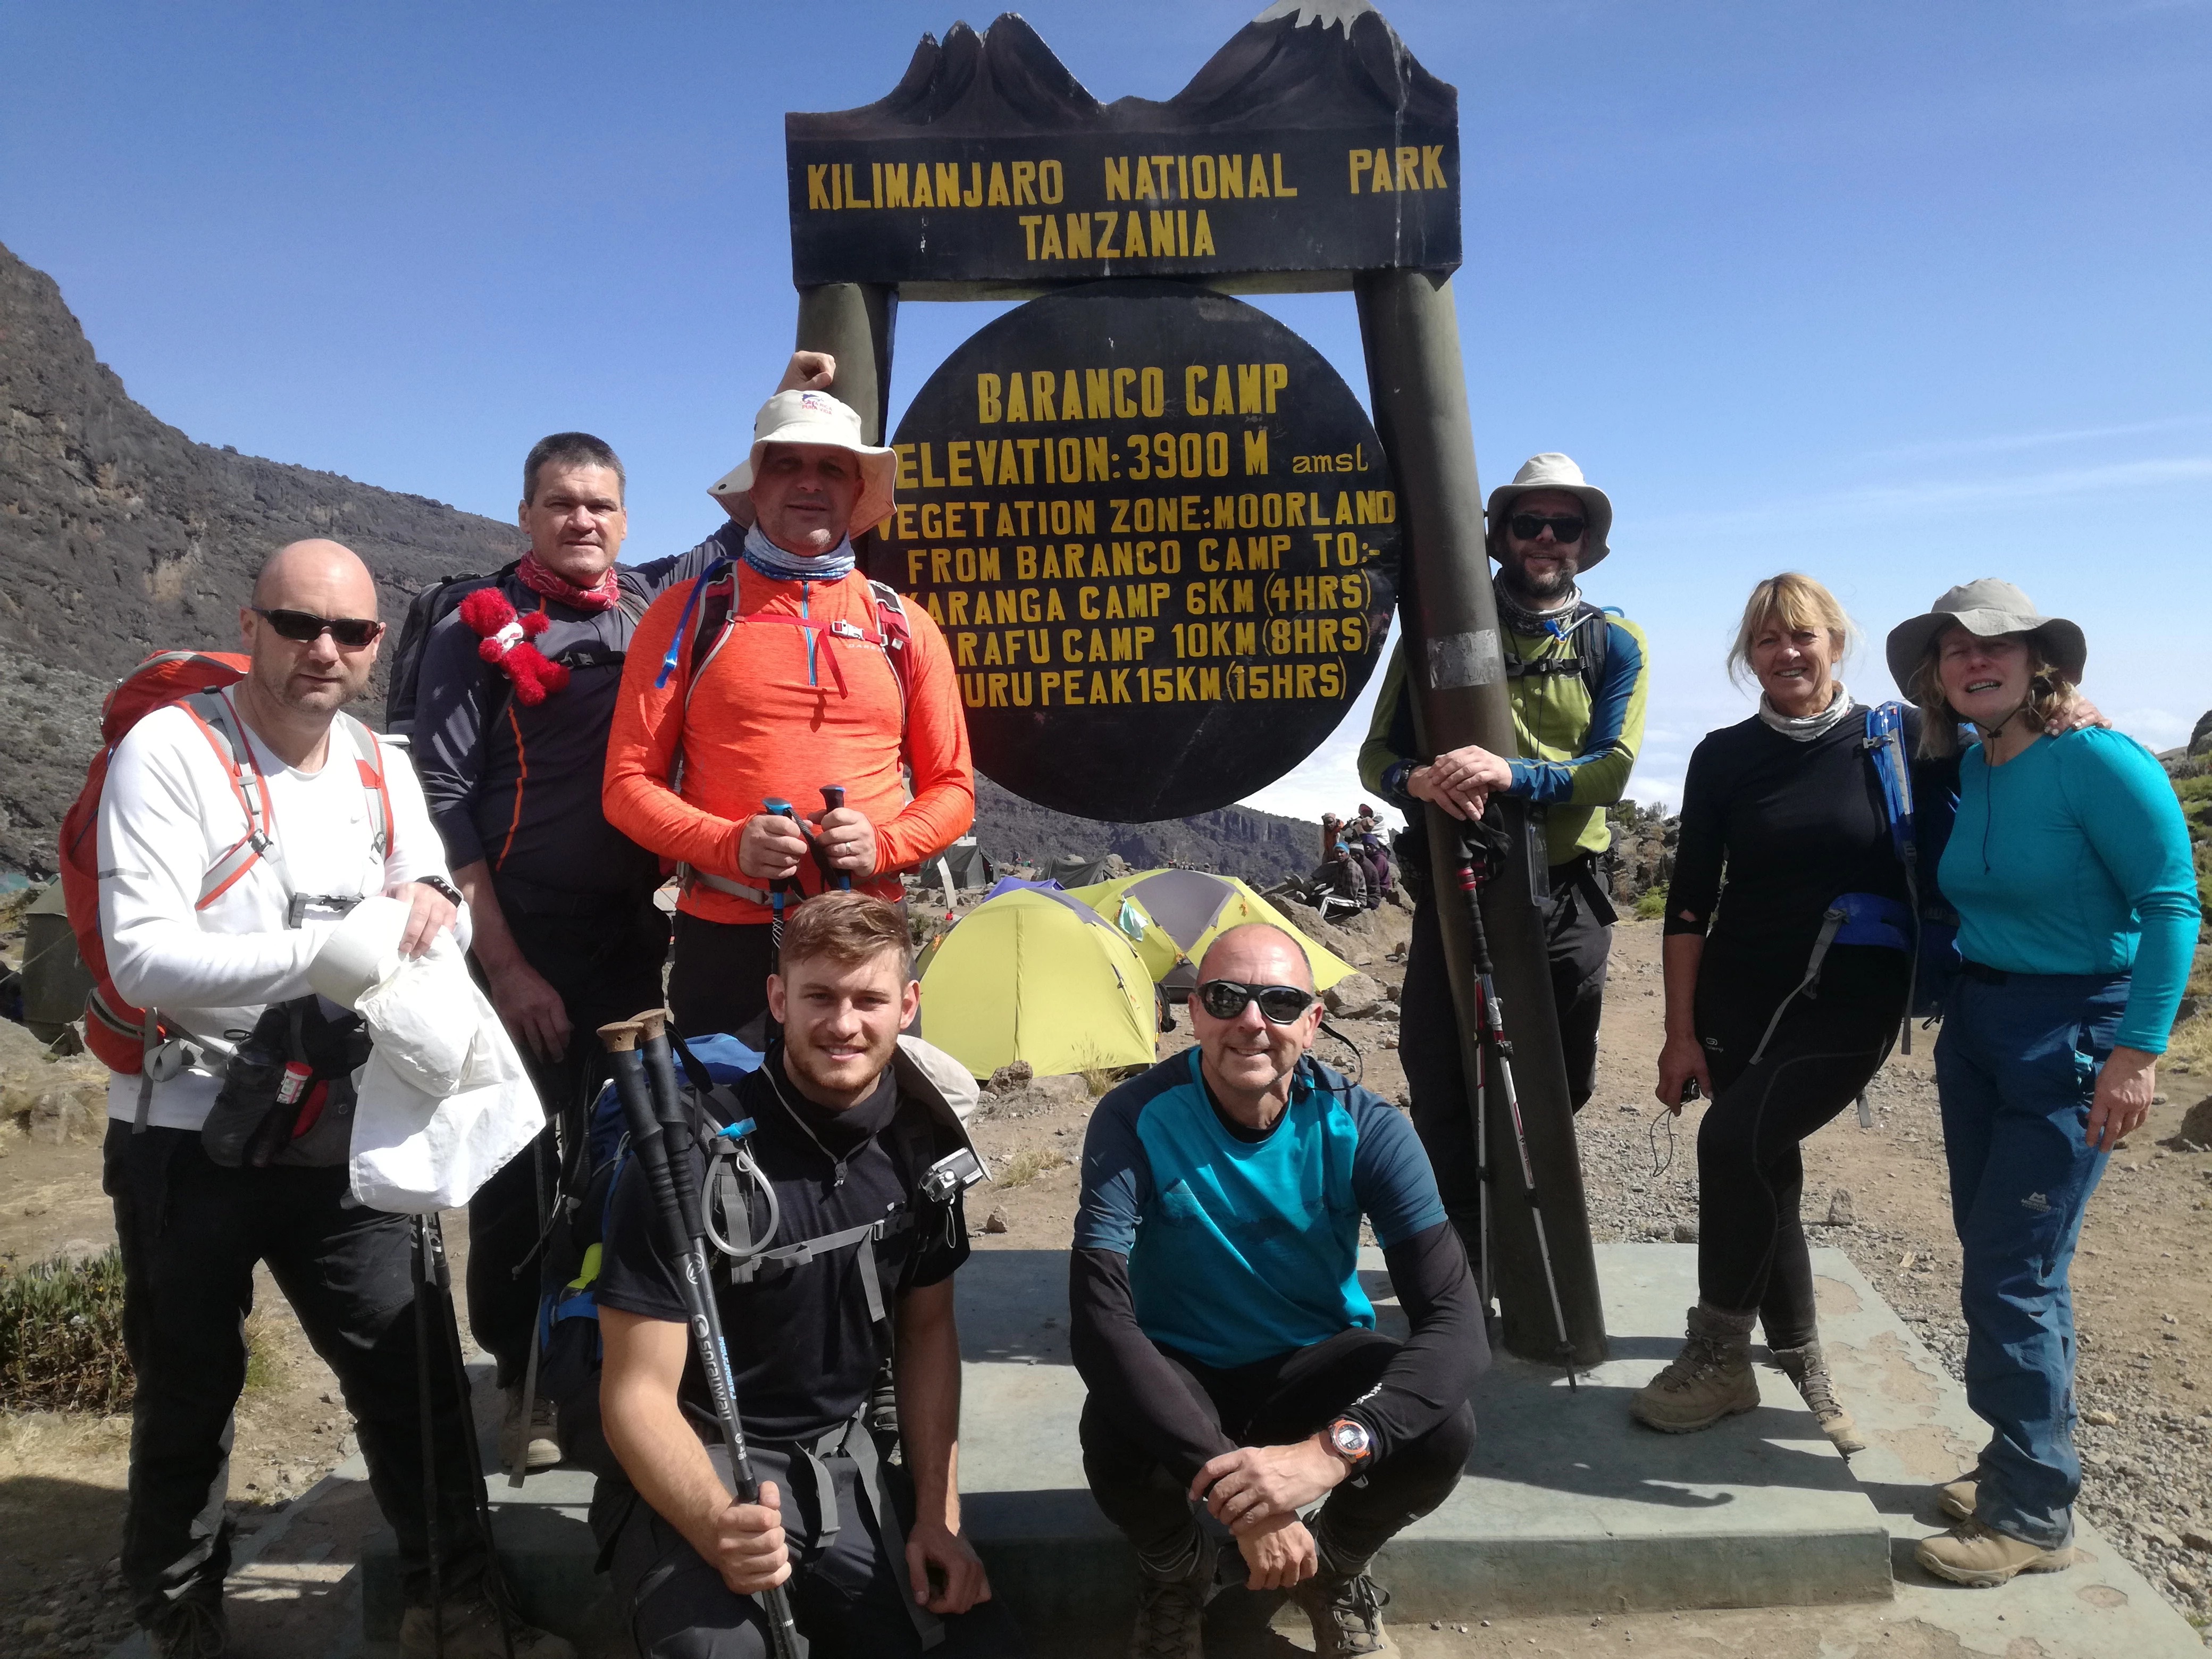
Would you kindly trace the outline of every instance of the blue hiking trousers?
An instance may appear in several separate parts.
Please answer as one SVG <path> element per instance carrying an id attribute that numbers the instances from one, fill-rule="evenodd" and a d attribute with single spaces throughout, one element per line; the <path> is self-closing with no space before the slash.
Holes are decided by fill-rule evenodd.
<path id="1" fill-rule="evenodd" d="M 2047 1549 L 2069 1544 L 2081 1471 L 2074 1445 L 2075 1342 L 2069 1274 L 2085 1210 L 2108 1158 L 2087 1147 L 2085 1133 L 2097 1076 L 2109 1054 L 2129 991 L 2130 975 L 1992 975 L 1961 977 L 1949 994 L 1935 1058 L 1955 1224 L 1963 1255 L 1961 1305 L 1968 1332 L 1965 1379 L 1969 1404 L 1992 1431 L 1979 1462 L 1978 1517 L 1997 1531 Z"/>

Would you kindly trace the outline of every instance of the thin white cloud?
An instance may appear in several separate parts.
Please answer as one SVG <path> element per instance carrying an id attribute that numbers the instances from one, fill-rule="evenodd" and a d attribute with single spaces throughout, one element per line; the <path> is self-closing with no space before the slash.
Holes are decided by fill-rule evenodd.
<path id="1" fill-rule="evenodd" d="M 1934 441 L 1865 452 L 1861 459 L 1868 460 L 1917 460 L 1961 455 L 2011 453 L 2199 427 L 2212 422 L 2212 415 L 2197 414 L 2143 422 L 2045 432 L 1994 434 L 1981 437 Z"/>

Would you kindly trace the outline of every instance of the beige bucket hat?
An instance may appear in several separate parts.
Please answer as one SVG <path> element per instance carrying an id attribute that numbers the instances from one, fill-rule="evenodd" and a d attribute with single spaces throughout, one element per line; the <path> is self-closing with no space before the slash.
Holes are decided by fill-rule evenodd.
<path id="1" fill-rule="evenodd" d="M 892 448 L 865 444 L 860 415 L 849 406 L 823 391 L 781 391 L 768 400 L 756 418 L 753 443 L 745 460 L 708 487 L 708 493 L 728 509 L 733 498 L 748 495 L 765 446 L 773 442 L 833 447 L 851 451 L 858 459 L 862 484 L 849 525 L 854 533 L 878 524 L 889 514 L 894 503 L 897 462 Z M 738 518 L 750 525 L 753 515 L 748 501 Z"/>
<path id="2" fill-rule="evenodd" d="M 1983 639 L 2016 634 L 2035 636 L 2042 653 L 2066 679 L 2079 684 L 2086 665 L 2086 639 L 2081 628 L 2069 619 L 2042 617 L 2024 591 L 2000 579 L 1985 578 L 1953 587 L 1935 601 L 1929 611 L 1898 625 L 1887 635 L 1887 661 L 1897 685 L 1910 696 L 1910 683 L 1930 645 L 1945 630 L 1954 624 Z"/>
<path id="3" fill-rule="evenodd" d="M 1523 464 L 1510 483 L 1494 489 L 1489 496 L 1486 516 L 1492 536 L 1500 534 L 1519 496 L 1537 490 L 1559 490 L 1572 494 L 1582 501 L 1588 523 L 1577 571 L 1586 571 L 1607 556 L 1613 509 L 1606 493 L 1588 483 L 1577 464 L 1563 453 L 1548 452 L 1534 455 Z"/>

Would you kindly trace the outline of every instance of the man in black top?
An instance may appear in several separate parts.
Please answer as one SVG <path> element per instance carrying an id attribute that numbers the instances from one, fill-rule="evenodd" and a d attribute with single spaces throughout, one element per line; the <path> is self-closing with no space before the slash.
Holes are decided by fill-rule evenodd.
<path id="1" fill-rule="evenodd" d="M 517 566 L 489 580 L 520 615 L 542 611 L 550 623 L 532 643 L 568 672 L 568 683 L 534 705 L 523 703 L 502 666 L 485 662 L 471 617 L 459 608 L 438 623 L 424 647 L 414 748 L 426 798 L 477 925 L 471 951 L 490 997 L 517 1041 L 550 1115 L 580 1111 L 600 1066 L 596 1026 L 658 1004 L 670 926 L 653 899 L 660 878 L 658 860 L 607 824 L 599 805 L 607 736 L 626 649 L 636 621 L 662 587 L 695 576 L 703 560 L 696 552 L 635 567 L 616 562 L 626 530 L 622 462 L 602 440 L 574 431 L 542 439 L 526 459 L 518 520 L 532 547 Z M 500 1449 L 508 1468 L 546 1467 L 560 1461 L 548 1407 L 539 1401 L 525 1421 L 523 1381 L 535 1323 L 537 1277 L 520 1266 L 532 1257 L 558 1175 L 550 1132 L 484 1185 L 471 1202 L 468 1293 L 471 1328 L 496 1360 L 497 1380 L 507 1395 Z"/>
<path id="2" fill-rule="evenodd" d="M 766 1267 L 738 1283 L 730 1257 L 713 1268 L 744 1432 L 763 1486 L 758 1504 L 738 1504 L 647 1184 L 635 1166 L 624 1172 L 611 1203 L 597 1297 L 605 1346 L 600 1395 L 604 1431 L 628 1480 L 602 1480 L 592 1515 L 641 1659 L 756 1659 L 766 1651 L 766 1623 L 755 1594 L 787 1582 L 799 1624 L 818 1655 L 919 1656 L 941 1627 L 947 1659 L 1026 1651 L 962 1532 L 955 1477 L 961 1374 L 951 1277 L 969 1250 L 957 1188 L 940 1201 L 921 1190 L 931 1165 L 968 1147 L 956 1117 L 900 1049 L 897 1033 L 918 1006 L 904 924 L 894 908 L 861 893 L 811 898 L 791 914 L 769 1001 L 784 1036 L 738 1091 L 738 1110 L 757 1124 L 749 1146 L 777 1202 Z M 884 1492 L 876 1447 L 860 1418 L 886 1345 L 895 1354 L 903 1453 L 914 1501 Z M 746 1228 L 765 1226 L 766 1202 L 750 1203 Z M 776 1252 L 813 1243 L 804 1262 L 775 1260 Z"/>

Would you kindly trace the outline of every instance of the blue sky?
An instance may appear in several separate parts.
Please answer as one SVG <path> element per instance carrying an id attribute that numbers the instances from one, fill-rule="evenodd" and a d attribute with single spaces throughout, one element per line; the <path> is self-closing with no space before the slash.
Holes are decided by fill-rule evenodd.
<path id="1" fill-rule="evenodd" d="M 2212 694 L 2212 6 L 2197 0 L 1953 0 L 1953 3 L 1402 0 L 1384 9 L 1421 60 L 1461 88 L 1468 261 L 1456 283 L 1478 454 L 1487 487 L 1537 449 L 1565 449 L 1615 499 L 1614 554 L 1587 586 L 1650 632 L 1656 677 L 1638 793 L 1671 798 L 1698 735 L 1748 710 L 1719 662 L 1749 584 L 1792 567 L 1828 580 L 1874 641 L 1846 668 L 1854 690 L 1887 694 L 1878 638 L 1953 582 L 2001 574 L 2089 632 L 2089 694 L 2154 747 L 2181 741 Z M 0 240 L 52 274 L 132 394 L 193 436 L 509 517 L 521 453 L 543 432 L 581 426 L 613 441 L 630 466 L 633 556 L 686 546 L 720 519 L 703 487 L 734 461 L 793 336 L 780 116 L 870 101 L 895 83 L 919 35 L 961 15 L 936 4 L 136 4 L 16 0 L 0 11 Z M 1094 94 L 1170 96 L 1260 3 L 1040 3 L 1024 13 Z M 908 305 L 900 319 L 894 415 L 945 353 L 997 307 Z M 1364 710 L 1259 803 L 1311 816 L 1346 800 Z M 1364 392 L 1352 300 L 1334 295 L 1267 302 Z"/>

